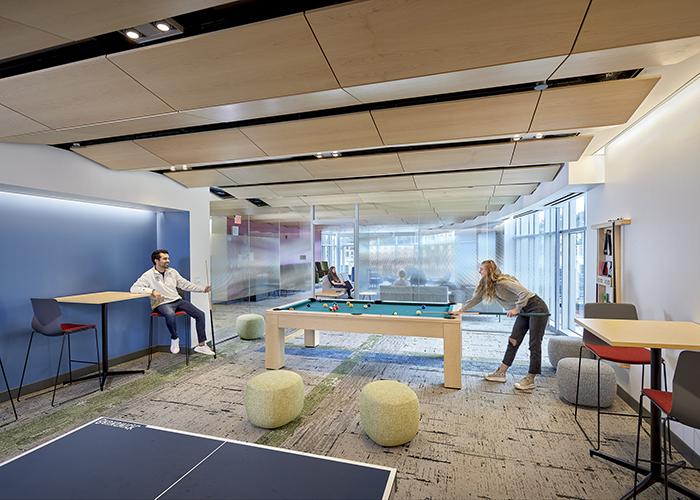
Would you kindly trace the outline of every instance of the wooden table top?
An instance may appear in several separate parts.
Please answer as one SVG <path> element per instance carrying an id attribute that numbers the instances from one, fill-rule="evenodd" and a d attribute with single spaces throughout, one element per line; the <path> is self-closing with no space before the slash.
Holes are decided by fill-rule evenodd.
<path id="1" fill-rule="evenodd" d="M 700 350 L 700 324 L 692 322 L 676 321 L 634 320 L 600 319 L 594 318 L 577 318 L 575 322 L 612 346 L 621 347 L 635 347 Z"/>
<path id="2" fill-rule="evenodd" d="M 59 297 L 54 299 L 62 303 L 88 304 L 99 305 L 108 303 L 117 302 L 134 299 L 148 297 L 150 294 L 134 294 L 129 292 L 111 291 L 105 291 L 101 292 Z"/>

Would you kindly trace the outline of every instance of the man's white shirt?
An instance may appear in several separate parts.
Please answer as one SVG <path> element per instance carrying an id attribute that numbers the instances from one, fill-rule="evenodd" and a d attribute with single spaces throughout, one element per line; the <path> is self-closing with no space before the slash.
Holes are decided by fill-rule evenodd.
<path id="1" fill-rule="evenodd" d="M 161 294 L 161 301 L 152 296 L 150 298 L 152 310 L 160 305 L 181 299 L 177 289 L 193 292 L 204 292 L 206 287 L 197 285 L 187 280 L 180 275 L 177 270 L 168 267 L 162 275 L 154 266 L 142 274 L 140 278 L 131 286 L 130 293 L 146 293 L 151 294 L 154 290 Z"/>

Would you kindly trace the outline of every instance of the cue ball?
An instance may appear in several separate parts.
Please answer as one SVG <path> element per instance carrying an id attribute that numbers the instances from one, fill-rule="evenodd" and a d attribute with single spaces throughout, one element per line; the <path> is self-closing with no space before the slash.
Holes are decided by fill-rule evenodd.
<path id="1" fill-rule="evenodd" d="M 394 311 L 393 314 L 394 315 L 398 315 L 398 312 Z"/>
<path id="2" fill-rule="evenodd" d="M 422 316 L 422 312 L 421 310 L 417 310 L 416 313 L 416 315 L 420 316 L 421 314 Z"/>
<path id="3" fill-rule="evenodd" d="M 370 306 L 366 304 L 362 307 L 366 309 Z"/>

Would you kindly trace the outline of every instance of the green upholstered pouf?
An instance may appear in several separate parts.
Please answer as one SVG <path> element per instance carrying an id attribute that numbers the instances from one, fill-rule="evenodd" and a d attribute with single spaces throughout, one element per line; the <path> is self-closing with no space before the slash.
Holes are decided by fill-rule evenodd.
<path id="1" fill-rule="evenodd" d="M 302 378 L 296 373 L 286 370 L 274 370 L 257 375 L 248 381 L 245 394 L 245 408 L 249 420 L 254 426 L 271 429 L 282 426 L 290 422 L 299 416 L 302 410 L 304 402 L 304 388 Z"/>
<path id="2" fill-rule="evenodd" d="M 397 446 L 408 442 L 414 438 L 418 431 L 420 415 L 418 399 L 414 391 L 406 385 L 396 381 L 384 380 L 370 383 L 365 385 L 360 395 L 359 405 L 360 409 L 360 423 L 362 428 L 373 441 L 382 446 Z"/>
<path id="3" fill-rule="evenodd" d="M 256 314 L 241 314 L 236 320 L 236 328 L 239 338 L 246 340 L 252 340 L 262 338 L 264 335 L 265 328 L 263 316 Z"/>

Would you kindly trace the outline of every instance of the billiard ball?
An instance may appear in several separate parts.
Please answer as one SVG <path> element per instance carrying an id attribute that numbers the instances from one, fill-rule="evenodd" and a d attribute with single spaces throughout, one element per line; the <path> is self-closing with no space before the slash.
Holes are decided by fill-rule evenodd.
<path id="1" fill-rule="evenodd" d="M 367 304 L 368 309 L 370 306 L 371 308 L 371 304 Z"/>
<path id="2" fill-rule="evenodd" d="M 416 315 L 420 316 L 421 314 L 422 316 L 422 312 L 421 310 L 417 310 L 416 313 Z"/>
<path id="3" fill-rule="evenodd" d="M 293 307 L 289 307 L 288 309 L 289 311 L 293 311 L 295 309 Z"/>
<path id="4" fill-rule="evenodd" d="M 323 304 L 323 308 L 327 308 L 325 309 L 329 308 L 328 304 L 326 303 L 325 303 Z"/>
<path id="5" fill-rule="evenodd" d="M 353 304 L 349 302 L 347 303 L 349 304 L 347 304 L 349 308 L 353 308 Z"/>
<path id="6" fill-rule="evenodd" d="M 310 308 L 311 306 L 308 302 L 306 305 L 307 308 Z"/>
<path id="7" fill-rule="evenodd" d="M 426 309 L 426 307 L 427 306 L 423 305 L 422 304 L 421 309 L 425 310 L 423 309 Z"/>
<path id="8" fill-rule="evenodd" d="M 396 311 L 395 310 L 392 314 L 396 316 L 397 314 L 398 316 L 398 312 Z"/>
<path id="9" fill-rule="evenodd" d="M 362 305 L 364 306 L 362 307 L 366 309 L 370 307 L 369 306 L 368 304 L 364 304 L 366 305 Z"/>

